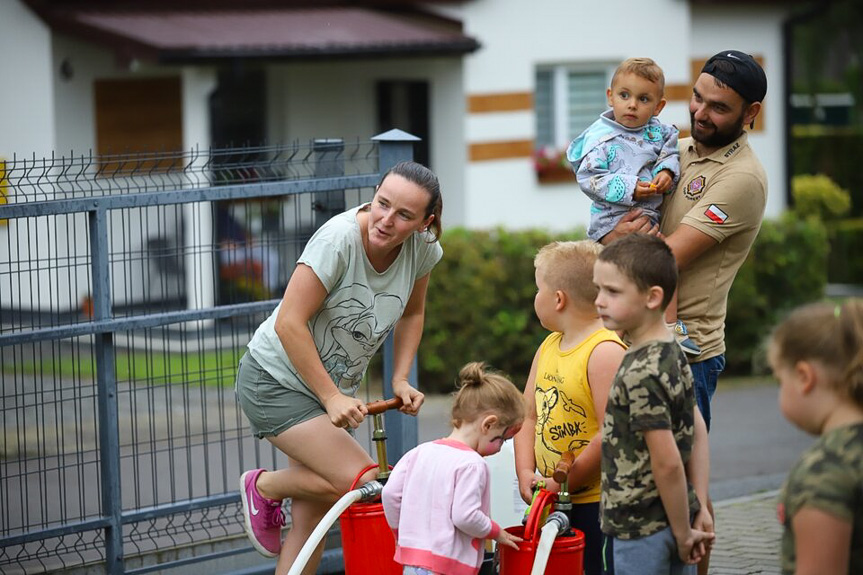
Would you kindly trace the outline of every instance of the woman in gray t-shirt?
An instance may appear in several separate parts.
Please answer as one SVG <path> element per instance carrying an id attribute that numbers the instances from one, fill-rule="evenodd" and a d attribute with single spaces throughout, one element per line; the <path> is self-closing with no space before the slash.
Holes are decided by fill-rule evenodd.
<path id="1" fill-rule="evenodd" d="M 255 435 L 268 440 L 289 457 L 289 468 L 270 472 L 260 469 L 245 471 L 240 482 L 245 529 L 256 549 L 266 556 L 279 556 L 276 572 L 285 573 L 324 514 L 372 459 L 344 428 L 356 428 L 366 416 L 364 403 L 354 396 L 370 359 L 393 329 L 395 345 L 392 389 L 405 402 L 402 411 L 416 416 L 424 395 L 409 385 L 407 377 L 421 338 L 429 273 L 443 255 L 440 243 L 442 201 L 437 177 L 427 168 L 410 161 L 394 166 L 382 179 L 371 202 L 333 217 L 314 234 L 303 251 L 280 304 L 255 333 L 240 363 L 237 378 L 237 397 Z M 285 521 L 281 507 L 284 498 L 291 498 L 292 526 L 283 545 L 279 538 Z M 308 565 L 319 562 L 322 544 Z M 360 482 L 373 479 L 376 471 L 370 471 Z"/>

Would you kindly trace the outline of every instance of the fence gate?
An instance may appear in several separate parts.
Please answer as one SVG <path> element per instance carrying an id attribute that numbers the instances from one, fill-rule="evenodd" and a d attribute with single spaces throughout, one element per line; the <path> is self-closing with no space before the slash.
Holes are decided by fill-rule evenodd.
<path id="1" fill-rule="evenodd" d="M 233 383 L 237 362 L 254 330 L 278 302 L 298 256 L 313 231 L 333 214 L 370 199 L 382 173 L 399 161 L 412 158 L 413 136 L 394 130 L 360 143 L 325 140 L 299 145 L 126 156 L 89 156 L 13 159 L 0 166 L 0 188 L 7 202 L 0 204 L 0 377 L 2 381 L 0 456 L 0 573 L 25 573 L 104 570 L 109 573 L 146 573 L 203 561 L 220 561 L 207 569 L 216 573 L 259 562 L 242 532 L 237 478 L 244 469 L 285 467 L 286 459 L 266 443 L 254 440 L 235 401 Z M 416 422 L 388 415 L 389 447 L 395 458 L 416 443 Z M 324 565 L 339 570 L 340 549 L 329 550 Z"/>

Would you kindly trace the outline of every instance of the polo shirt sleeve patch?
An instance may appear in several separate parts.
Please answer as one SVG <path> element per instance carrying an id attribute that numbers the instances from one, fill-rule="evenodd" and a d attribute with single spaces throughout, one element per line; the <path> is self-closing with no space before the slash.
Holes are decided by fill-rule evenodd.
<path id="1" fill-rule="evenodd" d="M 717 224 L 723 224 L 727 220 L 728 216 L 724 211 L 714 204 L 710 204 L 704 213 L 709 219 Z"/>

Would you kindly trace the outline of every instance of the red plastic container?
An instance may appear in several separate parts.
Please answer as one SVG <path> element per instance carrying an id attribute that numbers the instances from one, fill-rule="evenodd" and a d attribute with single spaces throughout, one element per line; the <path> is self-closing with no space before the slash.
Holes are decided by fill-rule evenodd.
<path id="1" fill-rule="evenodd" d="M 517 550 L 504 546 L 498 547 L 500 554 L 500 575 L 528 575 L 533 567 L 542 527 L 540 518 L 543 514 L 543 510 L 554 502 L 556 495 L 550 491 L 542 490 L 533 503 L 526 525 L 506 528 L 506 531 L 524 539 Z M 580 531 L 573 529 L 571 535 L 559 536 L 554 541 L 545 570 L 545 575 L 583 575 L 584 534 Z"/>
<path id="2" fill-rule="evenodd" d="M 386 522 L 382 503 L 377 500 L 370 502 L 358 502 L 353 504 L 344 511 L 340 517 L 340 523 L 344 564 L 346 575 L 401 575 L 403 567 L 394 561 L 395 543 L 393 534 Z M 374 465 L 361 471 L 351 486 L 352 491 L 355 487 L 362 474 L 378 466 Z"/>

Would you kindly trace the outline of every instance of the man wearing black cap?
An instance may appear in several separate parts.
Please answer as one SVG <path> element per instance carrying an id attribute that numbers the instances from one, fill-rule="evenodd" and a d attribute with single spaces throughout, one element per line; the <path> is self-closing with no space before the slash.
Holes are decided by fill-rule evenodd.
<path id="1" fill-rule="evenodd" d="M 710 401 L 716 389 L 718 375 L 725 366 L 724 326 L 728 291 L 760 228 L 767 199 L 767 181 L 763 167 L 748 144 L 745 126 L 752 126 L 767 90 L 767 80 L 763 69 L 750 55 L 728 49 L 715 55 L 707 61 L 695 83 L 690 103 L 691 137 L 680 141 L 681 175 L 677 189 L 663 203 L 660 230 L 674 253 L 680 269 L 678 315 L 688 327 L 690 336 L 703 351 L 691 364 L 695 380 L 697 401 L 709 430 L 711 420 Z"/>
<path id="2" fill-rule="evenodd" d="M 694 85 L 690 103 L 691 137 L 679 141 L 681 172 L 677 189 L 664 200 L 659 230 L 674 253 L 680 271 L 678 316 L 687 326 L 689 335 L 702 350 L 701 355 L 691 361 L 698 405 L 709 429 L 711 419 L 710 401 L 716 389 L 717 379 L 725 365 L 724 325 L 728 293 L 737 271 L 744 261 L 760 228 L 767 199 L 767 181 L 763 167 L 748 144 L 745 126 L 753 126 L 767 90 L 767 80 L 763 69 L 750 55 L 734 50 L 725 50 L 711 57 L 704 66 Z M 602 242 L 607 243 L 619 235 L 635 232 L 655 233 L 656 229 L 636 212 L 631 212 Z M 698 570 L 706 574 L 707 561 L 703 561 Z"/>

